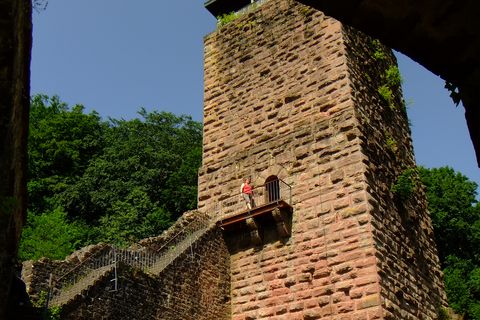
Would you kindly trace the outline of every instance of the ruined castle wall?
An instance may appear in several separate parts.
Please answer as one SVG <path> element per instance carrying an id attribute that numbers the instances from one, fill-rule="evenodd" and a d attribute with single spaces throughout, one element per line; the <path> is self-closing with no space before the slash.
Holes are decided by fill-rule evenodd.
<path id="1" fill-rule="evenodd" d="M 149 250 L 155 252 L 161 250 L 165 247 L 172 238 L 176 238 L 180 234 L 191 229 L 189 225 L 197 226 L 202 223 L 209 223 L 209 217 L 206 213 L 200 212 L 196 210 L 192 210 L 183 213 L 175 222 L 174 224 L 167 229 L 163 231 L 160 235 L 140 240 L 137 244 L 131 245 L 131 249 L 135 250 Z"/>
<path id="2" fill-rule="evenodd" d="M 406 169 L 415 167 L 410 131 L 406 113 L 405 104 L 402 100 L 401 90 L 394 90 L 395 98 L 392 106 L 376 92 L 380 85 L 386 83 L 386 69 L 390 66 L 396 66 L 396 60 L 388 49 L 373 45 L 372 41 L 362 41 L 360 37 L 355 37 L 351 29 L 346 28 L 345 36 L 349 62 L 350 75 L 356 108 L 356 114 L 361 124 L 362 149 L 368 160 L 367 175 L 369 190 L 369 201 L 372 206 L 371 211 L 378 262 L 378 267 L 381 280 L 383 304 L 386 309 L 385 319 L 436 319 L 440 307 L 445 306 L 446 300 L 436 246 L 434 241 L 433 228 L 427 208 L 425 193 L 419 185 L 409 199 L 400 199 L 391 193 L 391 189 L 398 177 Z M 383 51 L 386 56 L 381 59 L 372 57 L 375 51 Z"/>
<path id="3" fill-rule="evenodd" d="M 216 228 L 212 228 L 195 243 L 193 248 L 182 253 L 174 262 L 170 264 L 157 276 L 152 276 L 121 264 L 117 271 L 119 276 L 118 285 L 118 291 L 113 291 L 113 271 L 103 277 L 80 296 L 63 306 L 61 318 L 70 320 L 81 319 L 169 319 L 173 320 L 188 319 L 210 320 L 215 319 L 221 320 L 230 318 L 230 277 L 228 253 L 220 231 Z"/>
<path id="4" fill-rule="evenodd" d="M 48 292 L 49 286 L 50 275 L 52 275 L 54 281 L 62 277 L 73 269 L 81 264 L 90 257 L 91 257 L 110 247 L 108 245 L 100 243 L 101 244 L 92 245 L 88 246 L 74 252 L 64 260 L 52 260 L 47 258 L 43 258 L 36 261 L 31 260 L 23 262 L 21 277 L 25 284 L 27 292 L 32 302 L 36 302 Z"/>
<path id="5" fill-rule="evenodd" d="M 185 250 L 158 274 L 148 274 L 124 264 L 122 258 L 118 267 L 118 291 L 114 291 L 114 269 L 99 275 L 93 280 L 86 279 L 82 293 L 62 305 L 62 319 L 98 319 L 105 317 L 112 319 L 220 319 L 230 319 L 230 265 L 229 254 L 220 230 L 215 226 L 211 225 L 204 234 L 189 247 L 185 249 L 180 242 L 171 240 L 181 239 L 185 236 L 184 232 L 192 232 L 191 225 L 201 227 L 209 222 L 204 214 L 197 211 L 191 211 L 183 214 L 174 225 L 159 236 L 145 239 L 131 246 L 129 251 L 133 257 L 137 253 L 167 251 L 176 246 L 181 250 Z M 110 251 L 111 245 L 97 244 L 80 249 L 61 261 L 53 261 L 45 258 L 38 261 L 28 261 L 23 264 L 22 277 L 27 286 L 27 290 L 33 302 L 37 302 L 48 290 L 49 276 L 53 274 L 54 284 L 63 276 L 67 281 L 75 279 L 82 284 L 82 277 L 90 278 L 80 271 L 83 265 L 97 259 L 102 260 L 102 254 Z M 156 264 L 152 269 L 154 271 L 161 266 Z"/>
<path id="6" fill-rule="evenodd" d="M 1 0 L 0 5 L 0 140 L 0 262 L 0 318 L 4 319 L 10 284 L 13 276 L 18 244 L 26 212 L 26 143 L 28 128 L 29 91 L 31 40 L 31 1 Z"/>
<path id="7" fill-rule="evenodd" d="M 356 119 L 348 75 L 347 62 L 342 30 L 340 23 L 293 1 L 267 1 L 263 5 L 206 37 L 205 70 L 204 155 L 199 184 L 199 206 L 204 208 L 215 207 L 215 202 L 238 192 L 242 176 L 251 175 L 256 186 L 262 184 L 265 178 L 273 174 L 292 185 L 293 217 L 292 235 L 287 241 L 266 237 L 263 245 L 244 248 L 230 246 L 232 281 L 232 319 L 317 319 L 342 315 L 353 319 L 378 319 L 382 317 L 379 277 L 376 272 L 376 258 L 368 208 L 364 156 L 361 151 L 358 123 Z"/>
<path id="8" fill-rule="evenodd" d="M 238 193 L 242 177 L 251 176 L 254 185 L 261 185 L 272 174 L 292 185 L 293 224 L 291 237 L 282 240 L 267 231 L 261 246 L 235 244 L 236 233 L 226 234 L 231 256 L 232 288 L 232 319 L 381 319 L 392 316 L 396 319 L 435 319 L 436 297 L 441 297 L 439 271 L 425 201 L 421 192 L 409 203 L 416 208 L 408 214 L 419 223 L 414 227 L 401 218 L 400 209 L 396 208 L 390 188 L 395 178 L 403 168 L 414 164 L 407 120 L 403 111 L 389 115 L 393 110 L 378 97 L 377 89 L 382 83 L 385 69 L 374 60 L 369 38 L 318 12 L 288 0 L 270 0 L 249 11 L 205 38 L 205 94 L 203 163 L 199 178 L 199 209 L 214 213 L 220 201 Z M 388 154 L 386 138 L 396 139 L 395 155 Z"/>
<path id="9" fill-rule="evenodd" d="M 50 275 L 52 275 L 53 283 L 57 282 L 68 273 L 75 275 L 75 271 L 71 271 L 89 260 L 94 260 L 107 250 L 111 249 L 111 245 L 100 243 L 99 244 L 91 245 L 84 247 L 72 253 L 63 260 L 53 260 L 45 258 L 35 261 L 32 260 L 23 262 L 22 273 L 22 280 L 26 283 L 27 292 L 32 300 L 36 302 L 43 292 L 47 292 Z M 147 251 L 152 252 L 157 252 L 167 245 L 171 239 L 176 237 L 189 228 L 188 226 L 192 223 L 196 225 L 200 221 L 207 221 L 208 215 L 195 210 L 184 212 L 181 216 L 172 226 L 163 232 L 159 236 L 143 239 L 136 244 L 132 244 L 130 248 L 132 252 L 143 252 Z"/>

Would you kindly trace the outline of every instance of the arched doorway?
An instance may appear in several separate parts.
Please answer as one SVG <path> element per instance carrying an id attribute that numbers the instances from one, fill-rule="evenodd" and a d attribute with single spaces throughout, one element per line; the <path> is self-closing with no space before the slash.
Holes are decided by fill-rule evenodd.
<path id="1" fill-rule="evenodd" d="M 268 177 L 265 181 L 265 202 L 266 204 L 278 201 L 280 200 L 280 187 L 279 180 L 277 176 L 272 175 Z"/>

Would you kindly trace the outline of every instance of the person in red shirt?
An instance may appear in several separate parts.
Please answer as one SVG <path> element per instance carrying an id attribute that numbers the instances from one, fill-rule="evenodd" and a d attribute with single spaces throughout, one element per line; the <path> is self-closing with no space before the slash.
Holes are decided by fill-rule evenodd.
<path id="1" fill-rule="evenodd" d="M 253 206 L 253 188 L 250 184 L 250 178 L 244 178 L 243 182 L 240 189 L 242 197 L 244 198 L 248 210 L 251 210 Z"/>

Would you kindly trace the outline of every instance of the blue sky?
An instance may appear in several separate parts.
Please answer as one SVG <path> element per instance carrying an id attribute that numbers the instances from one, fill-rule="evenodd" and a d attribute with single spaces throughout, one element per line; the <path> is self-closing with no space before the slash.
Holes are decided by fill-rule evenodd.
<path id="1" fill-rule="evenodd" d="M 87 110 L 95 110 L 105 117 L 132 119 L 141 106 L 149 110 L 161 110 L 190 115 L 196 120 L 202 121 L 203 89 L 203 37 L 214 30 L 216 21 L 203 6 L 203 0 L 162 1 L 156 0 L 129 1 L 99 0 L 49 0 L 48 10 L 38 13 L 34 12 L 34 40 L 32 52 L 31 93 L 55 94 L 70 105 L 83 103 Z M 449 97 L 442 80 L 405 56 L 398 54 L 399 67 L 404 80 L 403 89 L 406 100 L 412 102 L 408 108 L 417 163 L 429 167 L 438 167 L 448 165 L 480 184 L 480 174 L 464 118 L 463 106 L 456 107 Z"/>

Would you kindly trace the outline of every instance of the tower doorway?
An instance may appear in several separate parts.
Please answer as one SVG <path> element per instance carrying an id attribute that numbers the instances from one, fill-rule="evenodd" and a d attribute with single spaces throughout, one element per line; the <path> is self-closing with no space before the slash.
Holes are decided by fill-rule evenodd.
<path id="1" fill-rule="evenodd" d="M 272 175 L 268 177 L 265 181 L 265 202 L 266 204 L 281 200 L 280 199 L 280 187 L 279 180 L 277 176 Z"/>

